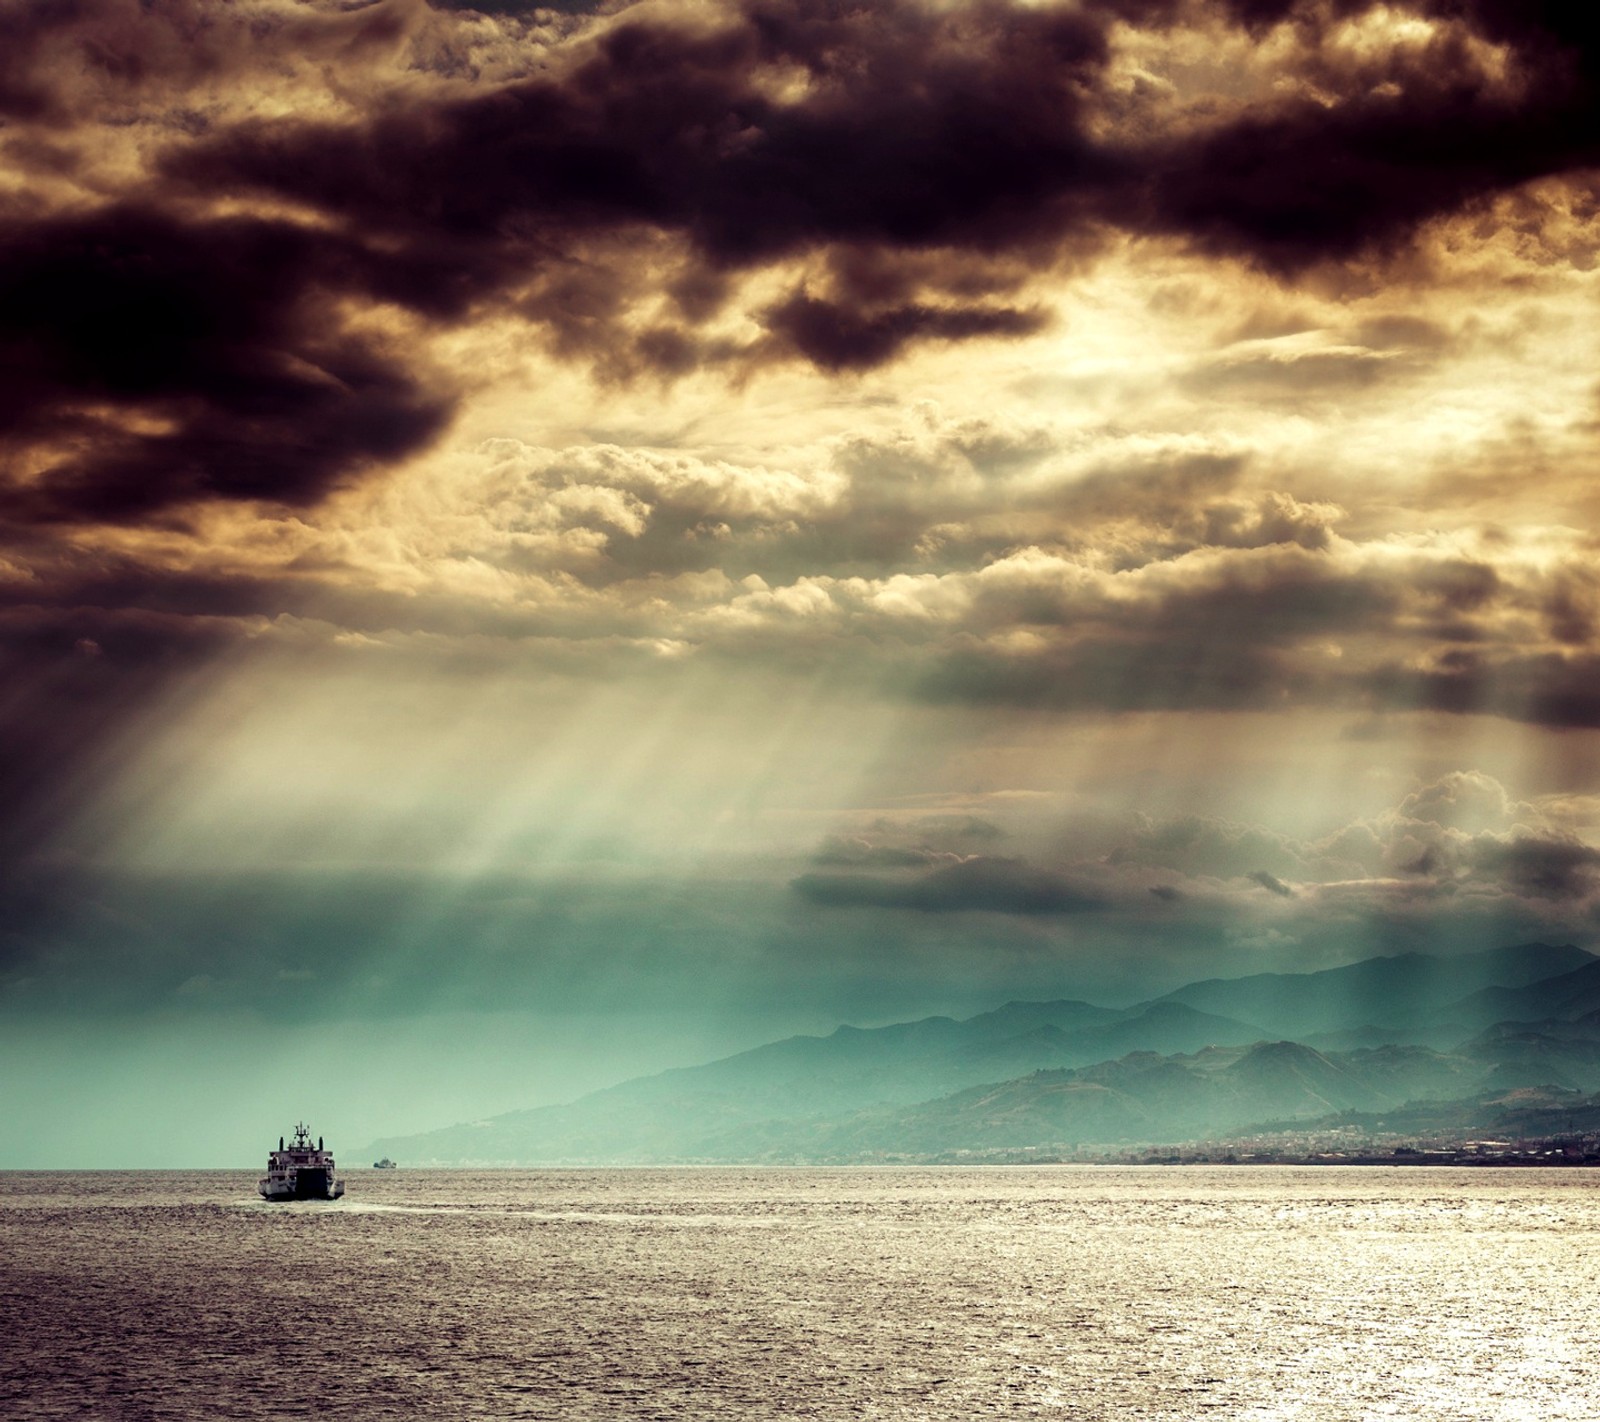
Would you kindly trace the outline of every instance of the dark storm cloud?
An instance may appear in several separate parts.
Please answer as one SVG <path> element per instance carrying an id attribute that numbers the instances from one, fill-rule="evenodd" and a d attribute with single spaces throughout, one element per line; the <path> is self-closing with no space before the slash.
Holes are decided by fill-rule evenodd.
<path id="1" fill-rule="evenodd" d="M 854 9 L 813 0 L 749 4 L 714 23 L 624 17 L 562 73 L 504 86 L 489 94 L 382 111 L 364 124 L 261 120 L 168 153 L 167 170 L 204 189 L 253 188 L 291 195 L 375 231 L 443 233 L 489 246 L 521 242 L 530 255 L 554 236 L 614 231 L 636 224 L 683 235 L 713 268 L 745 268 L 828 246 L 1032 254 L 1046 262 L 1066 242 L 1094 245 L 1099 224 L 1173 234 L 1285 273 L 1401 240 L 1419 223 L 1484 194 L 1594 159 L 1596 128 L 1581 33 L 1555 9 L 1521 20 L 1497 7 L 1436 4 L 1421 9 L 1449 21 L 1427 44 L 1362 62 L 1322 48 L 1327 9 L 1300 7 L 1296 71 L 1318 91 L 1252 102 L 1224 121 L 1155 136 L 1099 136 L 1091 120 L 1110 49 L 1106 27 L 1123 11 L 1153 27 L 1175 21 L 1179 7 L 1016 8 L 991 2 L 933 11 L 905 3 Z M 1505 87 L 1485 83 L 1468 40 L 1478 32 L 1512 45 L 1524 73 Z M 798 70 L 804 92 L 777 98 L 773 86 Z M 1275 15 L 1247 6 L 1234 17 L 1259 25 Z M 895 346 L 881 338 L 868 348 L 886 360 Z"/>
<path id="2" fill-rule="evenodd" d="M 766 325 L 776 336 L 822 370 L 833 371 L 868 369 L 890 360 L 914 340 L 959 340 L 988 335 L 1018 336 L 1034 333 L 1048 323 L 1045 312 L 1001 307 L 971 306 L 942 309 L 914 303 L 868 314 L 799 293 L 766 312 Z"/>
<path id="3" fill-rule="evenodd" d="M 147 209 L 117 206 L 88 216 L 0 225 L 0 443 L 17 459 L 28 449 L 48 460 L 40 478 L 11 482 L 0 497 L 11 519 L 138 521 L 175 504 L 204 499 L 264 499 L 297 506 L 315 502 L 345 477 L 415 452 L 440 432 L 452 405 L 375 338 L 344 331 L 322 304 L 332 289 L 389 295 L 396 282 L 356 245 L 291 224 L 250 219 L 181 220 Z"/>
<path id="4" fill-rule="evenodd" d="M 1500 878 L 1522 895 L 1553 899 L 1581 899 L 1594 892 L 1600 873 L 1600 850 L 1575 839 L 1536 835 L 1521 835 L 1502 840 L 1484 837 L 1473 843 L 1471 854 L 1472 866 L 1484 875 Z"/>
<path id="5" fill-rule="evenodd" d="M 1315 90 L 1247 111 L 1232 122 L 1179 139 L 1163 153 L 1161 179 L 1151 186 L 1147 220 L 1211 251 L 1249 257 L 1285 274 L 1325 259 L 1340 259 L 1400 242 L 1421 222 L 1532 178 L 1592 163 L 1600 130 L 1595 102 L 1596 46 L 1592 22 L 1575 5 L 1514 5 L 1495 0 L 1423 0 L 1411 12 L 1445 23 L 1424 45 L 1361 60 L 1337 55 L 1319 43 L 1323 20 L 1361 14 L 1368 5 L 1264 4 L 1233 8 L 1257 29 L 1280 19 L 1295 18 L 1305 47 L 1298 68 Z M 1503 86 L 1488 82 L 1470 43 L 1475 38 L 1510 46 L 1517 71 Z"/>
<path id="6" fill-rule="evenodd" d="M 1264 869 L 1249 873 L 1248 878 L 1270 892 L 1280 897 L 1291 898 L 1295 896 L 1295 891 L 1288 885 Z"/>
<path id="7" fill-rule="evenodd" d="M 367 53 L 393 46 L 406 29 L 406 7 L 394 4 L 368 4 L 317 11 L 305 6 L 222 7 L 202 0 L 11 0 L 0 8 L 0 116 L 66 130 L 82 121 L 86 104 L 121 106 L 151 95 L 168 104 L 205 81 L 236 79 L 296 62 L 359 62 Z M 175 122 L 197 120 L 195 113 L 167 114 Z"/>
<path id="8" fill-rule="evenodd" d="M 985 912 L 1018 915 L 1052 915 L 1089 913 L 1105 907 L 1103 899 L 1064 876 L 1015 859 L 976 856 L 914 877 L 892 877 L 861 874 L 804 874 L 793 880 L 794 891 L 813 903 L 836 907 L 872 907 L 910 909 L 926 913 Z"/>
<path id="9" fill-rule="evenodd" d="M 548 71 L 514 82 L 418 90 L 403 103 L 367 100 L 349 118 L 208 120 L 167 143 L 143 202 L 43 218 L 13 210 L 0 234 L 0 354 L 7 376 L 0 433 L 44 470 L 9 502 L 25 518 L 134 520 L 191 500 L 257 498 L 307 505 L 345 479 L 403 458 L 439 432 L 450 404 L 398 350 L 343 326 L 335 310 L 396 304 L 432 321 L 459 321 L 491 301 L 550 331 L 555 351 L 620 376 L 794 357 L 835 373 L 881 366 L 917 343 L 1030 335 L 1047 320 L 1035 306 L 972 299 L 1101 242 L 1107 227 L 1172 235 L 1285 272 L 1399 242 L 1423 220 L 1527 179 L 1593 161 L 1598 153 L 1586 32 L 1563 8 L 1431 3 L 1418 11 L 1445 21 L 1427 44 L 1359 60 L 1320 44 L 1330 18 L 1358 7 L 1232 5 L 1224 13 L 1256 31 L 1285 16 L 1295 23 L 1289 68 L 1317 93 L 1262 97 L 1193 129 L 1157 122 L 1107 130 L 1100 107 L 1113 19 L 1153 28 L 1182 22 L 1184 6 L 1124 3 L 1055 9 L 984 3 L 934 10 L 904 2 L 857 9 L 817 0 L 752 3 L 711 18 L 622 17 L 552 53 Z M 302 41 L 309 56 L 344 56 L 395 43 L 406 31 L 399 6 L 273 22 L 260 32 L 204 25 L 200 8 L 157 6 L 149 21 L 114 0 L 8 10 L 0 96 L 19 120 L 49 128 L 116 88 L 172 98 L 197 79 L 257 65 Z M 695 335 L 731 295 L 720 275 L 831 253 L 821 284 L 753 313 L 766 335 L 742 351 Z M 1356 355 L 1217 367 L 1212 378 L 1303 383 L 1374 378 L 1378 358 Z M 290 199 L 327 220 L 200 217 L 192 204 L 256 193 Z M 1513 78 L 1490 85 L 1475 66 L 1472 36 L 1511 46 Z M 684 324 L 631 328 L 636 309 L 671 287 Z M 639 233 L 669 239 L 654 277 L 640 263 Z"/>
<path id="10" fill-rule="evenodd" d="M 1165 155 L 1170 171 L 1154 190 L 1149 220 L 1214 252 L 1254 258 L 1270 269 L 1291 273 L 1320 260 L 1345 258 L 1402 237 L 1427 218 L 1453 210 L 1468 199 L 1540 175 L 1554 142 L 1530 146 L 1528 133 L 1506 134 L 1507 107 L 1463 91 L 1459 79 L 1436 87 L 1430 70 L 1395 79 L 1414 91 L 1421 81 L 1427 86 L 1421 97 L 1356 99 L 1330 109 L 1310 98 L 1194 139 Z"/>
<path id="11" fill-rule="evenodd" d="M 747 270 L 826 248 L 897 249 L 955 249 L 987 256 L 1087 232 L 1075 195 L 1102 183 L 1118 164 L 1083 135 L 1085 96 L 1107 53 L 1102 21 L 1073 11 L 1020 10 L 991 3 L 937 14 L 904 3 L 858 11 L 817 4 L 752 5 L 718 25 L 626 18 L 604 32 L 558 74 L 506 85 L 486 94 L 384 110 L 364 124 L 263 120 L 168 150 L 164 170 L 196 192 L 252 190 L 287 195 L 390 239 L 449 241 L 461 262 L 514 266 L 521 286 L 546 280 L 565 254 L 643 228 L 686 239 L 698 263 L 711 270 Z M 916 297 L 902 279 L 871 300 L 848 277 L 849 262 L 835 264 L 834 295 L 797 294 L 766 313 L 776 342 L 829 371 L 882 365 L 914 340 L 1024 335 L 1040 327 L 1039 311 Z M 590 249 L 583 263 L 594 351 L 618 342 L 605 284 L 625 294 L 624 260 Z M 668 374 L 684 360 L 683 340 L 657 343 Z M 785 101 L 770 90 L 801 74 L 807 92 Z M 970 259 L 945 280 L 972 289 Z M 529 314 L 544 316 L 550 303 L 536 292 Z M 693 304 L 700 320 L 715 313 L 716 300 Z M 692 272 L 678 285 L 715 290 Z"/>
<path id="12" fill-rule="evenodd" d="M 426 0 L 431 9 L 452 12 L 465 12 L 491 16 L 530 16 L 541 9 L 571 15 L 590 15 L 608 12 L 622 7 L 618 0 Z"/>
<path id="13" fill-rule="evenodd" d="M 132 521 L 196 499 L 264 499 L 304 506 L 363 470 L 395 463 L 439 432 L 451 402 L 391 346 L 346 328 L 340 308 L 397 305 L 433 321 L 459 321 L 492 296 L 550 332 L 558 354 L 595 361 L 615 375 L 652 368 L 670 376 L 727 354 L 672 325 L 624 335 L 631 309 L 658 289 L 633 273 L 634 248 L 615 260 L 576 249 L 646 229 L 687 237 L 708 269 L 756 266 L 834 243 L 1005 246 L 1019 239 L 1018 226 L 1059 227 L 1036 213 L 1050 165 L 1079 165 L 1087 151 L 1074 124 L 1083 80 L 1103 58 L 1103 36 L 1082 17 L 989 10 L 941 21 L 908 6 L 865 17 L 773 6 L 719 27 L 629 20 L 612 27 L 559 76 L 504 85 L 473 97 L 382 106 L 357 121 L 256 120 L 168 143 L 163 168 L 191 202 L 273 191 L 337 217 L 342 234 L 320 222 L 198 216 L 165 181 L 144 182 L 141 201 L 52 217 L 14 210 L 0 231 L 0 358 L 6 377 L 0 428 L 17 461 L 44 467 L 9 494 L 14 517 Z M 146 53 L 128 6 L 86 3 L 13 11 L 11 59 L 56 53 L 55 93 L 21 76 L 0 88 L 20 116 L 53 121 L 69 102 L 108 103 L 82 76 L 103 69 L 169 99 L 194 78 L 246 63 L 179 5 L 151 19 Z M 914 342 L 1031 334 L 1046 318 L 1039 310 L 889 291 L 874 305 L 797 292 L 767 313 L 768 338 L 746 357 L 797 356 L 830 371 L 882 365 Z M 330 31 L 345 45 L 399 35 L 394 6 Z M 781 104 L 756 81 L 782 67 L 809 73 L 814 100 Z M 717 310 L 716 283 L 690 270 L 675 283 L 700 321 Z M 180 44 L 187 23 L 206 39 Z"/>

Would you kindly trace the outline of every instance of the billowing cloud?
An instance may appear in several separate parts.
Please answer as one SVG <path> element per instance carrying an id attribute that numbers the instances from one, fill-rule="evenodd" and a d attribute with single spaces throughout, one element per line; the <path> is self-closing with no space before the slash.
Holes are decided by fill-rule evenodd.
<path id="1" fill-rule="evenodd" d="M 172 506 L 216 499 L 260 500 L 301 506 L 319 500 L 344 477 L 391 464 L 425 446 L 441 431 L 453 402 L 431 389 L 379 338 L 342 330 L 324 305 L 332 290 L 372 288 L 379 279 L 360 249 L 296 225 L 249 219 L 180 222 L 148 209 L 113 208 L 88 216 L 0 227 L 0 364 L 9 374 L 0 403 L 0 443 L 27 474 L 2 492 L 12 520 L 110 522 L 146 519 Z"/>
<path id="2" fill-rule="evenodd" d="M 1141 944 L 1156 930 L 1207 945 L 1265 942 L 1314 961 L 1360 942 L 1431 948 L 1444 925 L 1478 943 L 1512 932 L 1558 938 L 1583 937 L 1600 901 L 1600 849 L 1552 822 L 1538 806 L 1512 801 L 1498 781 L 1480 772 L 1456 772 L 1415 788 L 1399 804 L 1375 817 L 1346 824 L 1315 840 L 1297 839 L 1260 826 L 1194 815 L 1155 819 L 1141 815 L 1103 821 L 1082 836 L 1071 858 L 1051 857 L 1036 832 L 1029 858 L 972 858 L 946 863 L 902 849 L 910 828 L 881 827 L 873 841 L 856 841 L 854 858 L 830 851 L 819 859 L 830 870 L 806 872 L 791 883 L 797 896 L 832 913 L 963 912 L 1014 917 L 1069 916 L 1087 923 L 1102 943 Z"/>
<path id="3" fill-rule="evenodd" d="M 404 459 L 437 434 L 452 403 L 374 319 L 392 308 L 447 326 L 493 310 L 548 330 L 555 351 L 621 374 L 801 358 L 830 373 L 879 367 L 917 344 L 1036 334 L 1051 318 L 1027 282 L 1097 250 L 1109 231 L 1169 235 L 1287 272 L 1396 245 L 1427 219 L 1539 177 L 1582 169 L 1596 158 L 1584 32 L 1554 12 L 1421 4 L 1412 16 L 1359 6 L 1191 7 L 835 6 L 765 2 L 690 15 L 650 6 L 522 36 L 538 72 L 492 78 L 443 63 L 451 45 L 476 53 L 503 17 L 429 18 L 396 3 L 340 15 L 271 6 L 215 24 L 178 0 L 149 12 L 101 0 L 88 6 L 14 8 L 0 90 L 24 156 L 54 144 L 62 200 L 10 206 L 0 227 L 7 367 L 17 370 L 3 430 L 28 476 L 11 501 L 34 516 L 137 519 L 176 503 L 224 497 L 313 502 L 345 478 Z M 1118 22 L 1152 43 L 1181 30 L 1236 25 L 1247 45 L 1275 36 L 1257 88 L 1175 109 L 1121 91 Z M 1238 357 L 1209 367 L 1204 379 L 1356 388 L 1381 377 L 1388 352 L 1358 349 Z M 155 131 L 71 200 L 73 125 L 111 116 Z M 296 96 L 322 82 L 317 63 L 343 66 L 351 83 L 301 116 L 229 103 L 229 85 L 274 82 Z M 814 261 L 813 277 L 774 301 L 742 295 L 747 277 Z"/>
<path id="4" fill-rule="evenodd" d="M 847 13 L 826 5 L 757 3 L 691 22 L 646 9 L 624 14 L 577 47 L 552 75 L 348 127 L 275 120 L 240 127 L 168 160 L 173 169 L 208 186 L 250 185 L 292 195 L 386 231 L 441 230 L 474 242 L 496 241 L 517 228 L 572 234 L 638 224 L 679 232 L 712 264 L 739 267 L 827 244 L 966 249 L 975 254 L 1061 242 L 1106 221 L 1150 225 L 1289 269 L 1384 243 L 1476 196 L 1591 161 L 1595 134 L 1588 108 L 1585 32 L 1550 12 L 1513 20 L 1493 7 L 1422 6 L 1409 24 L 1387 8 L 1294 6 L 1279 71 L 1261 93 L 1197 113 L 1143 115 L 1124 101 L 1108 129 L 1113 19 L 1160 31 L 1204 20 L 1184 7 L 1026 7 L 980 4 L 932 10 L 906 3 Z"/>

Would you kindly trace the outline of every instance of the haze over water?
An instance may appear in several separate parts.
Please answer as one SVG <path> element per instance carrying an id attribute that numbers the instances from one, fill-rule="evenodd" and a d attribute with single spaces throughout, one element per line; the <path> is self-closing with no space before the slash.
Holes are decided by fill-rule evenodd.
<path id="1" fill-rule="evenodd" d="M 336 1205 L 265 1206 L 246 1172 L 0 1175 L 0 1413 L 15 1418 L 624 1418 L 760 1417 L 1178 1419 L 1591 1419 L 1600 1408 L 1600 1370 L 1588 1341 L 1599 1274 L 1593 1174 L 1571 1171 L 1048 1168 L 1002 1169 L 350 1173 L 350 1193 Z"/>

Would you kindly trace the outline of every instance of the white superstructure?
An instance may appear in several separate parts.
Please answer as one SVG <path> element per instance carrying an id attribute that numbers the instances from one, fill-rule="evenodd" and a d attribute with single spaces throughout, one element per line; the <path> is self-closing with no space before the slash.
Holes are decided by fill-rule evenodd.
<path id="1" fill-rule="evenodd" d="M 258 1182 L 258 1191 L 269 1202 L 307 1199 L 332 1200 L 341 1197 L 344 1192 L 344 1181 L 336 1177 L 334 1157 L 319 1137 L 313 1147 L 308 1126 L 298 1123 L 293 1138 L 286 1147 L 281 1136 L 278 1149 L 270 1153 L 266 1174 Z"/>

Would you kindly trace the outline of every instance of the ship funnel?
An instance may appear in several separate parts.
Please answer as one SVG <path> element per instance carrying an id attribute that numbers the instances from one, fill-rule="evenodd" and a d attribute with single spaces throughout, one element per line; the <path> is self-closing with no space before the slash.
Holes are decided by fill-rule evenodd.
<path id="1" fill-rule="evenodd" d="M 318 1141 L 318 1150 L 321 1151 L 323 1150 L 323 1138 L 319 1136 Z"/>

